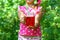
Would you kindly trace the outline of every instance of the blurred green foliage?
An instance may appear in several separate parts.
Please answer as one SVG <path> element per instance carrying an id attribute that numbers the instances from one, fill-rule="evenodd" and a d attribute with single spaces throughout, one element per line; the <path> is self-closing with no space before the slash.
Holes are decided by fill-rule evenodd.
<path id="1" fill-rule="evenodd" d="M 21 6 L 26 4 L 25 0 L 0 0 L 0 40 L 18 40 L 18 37 L 19 25 L 20 22 L 18 16 L 18 11 L 17 8 L 18 10 L 18 5 L 22 5 Z M 41 6 L 43 7 L 43 11 L 42 12 L 44 11 L 44 14 L 41 21 L 41 25 L 42 35 L 42 40 L 60 40 L 60 0 L 42 0 Z"/>

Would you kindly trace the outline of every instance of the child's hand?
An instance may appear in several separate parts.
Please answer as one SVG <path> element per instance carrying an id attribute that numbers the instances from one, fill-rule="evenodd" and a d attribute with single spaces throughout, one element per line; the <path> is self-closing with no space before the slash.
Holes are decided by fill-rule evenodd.
<path id="1" fill-rule="evenodd" d="M 31 29 L 36 29 L 38 25 L 39 24 L 36 25 L 35 23 L 35 26 L 27 26 Z"/>
<path id="2" fill-rule="evenodd" d="M 34 26 L 27 26 L 31 29 L 36 29 L 36 27 Z"/>
<path id="3" fill-rule="evenodd" d="M 35 23 L 35 27 L 38 27 L 39 23 Z"/>
<path id="4" fill-rule="evenodd" d="M 21 17 L 20 22 L 25 24 L 25 17 Z"/>

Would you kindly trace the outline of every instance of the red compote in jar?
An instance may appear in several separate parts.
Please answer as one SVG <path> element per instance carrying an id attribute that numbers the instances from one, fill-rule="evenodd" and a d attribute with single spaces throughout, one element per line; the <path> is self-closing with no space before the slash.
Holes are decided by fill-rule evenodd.
<path id="1" fill-rule="evenodd" d="M 35 17 L 34 16 L 32 17 L 26 17 L 26 24 L 27 26 L 31 26 L 34 27 L 35 21 Z"/>

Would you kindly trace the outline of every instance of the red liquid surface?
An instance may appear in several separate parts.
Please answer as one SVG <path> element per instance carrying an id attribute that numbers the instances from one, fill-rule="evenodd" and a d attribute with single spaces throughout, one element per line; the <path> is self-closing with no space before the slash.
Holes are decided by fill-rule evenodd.
<path id="1" fill-rule="evenodd" d="M 35 19 L 35 17 L 26 17 L 26 24 L 27 26 L 31 26 L 34 27 Z"/>

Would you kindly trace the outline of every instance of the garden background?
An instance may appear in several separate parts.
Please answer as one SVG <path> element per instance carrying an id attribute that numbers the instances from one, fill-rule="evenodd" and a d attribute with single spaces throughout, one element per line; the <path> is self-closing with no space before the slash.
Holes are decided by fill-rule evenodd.
<path id="1" fill-rule="evenodd" d="M 21 6 L 26 4 L 25 0 L 0 0 L 0 40 L 18 40 L 18 36 L 19 26 L 19 21 L 20 23 L 18 16 L 18 11 L 17 8 L 18 10 L 18 5 L 22 5 Z M 60 0 L 42 0 L 41 6 L 43 7 L 44 14 L 41 21 L 41 25 L 42 35 L 42 40 L 60 40 Z"/>

